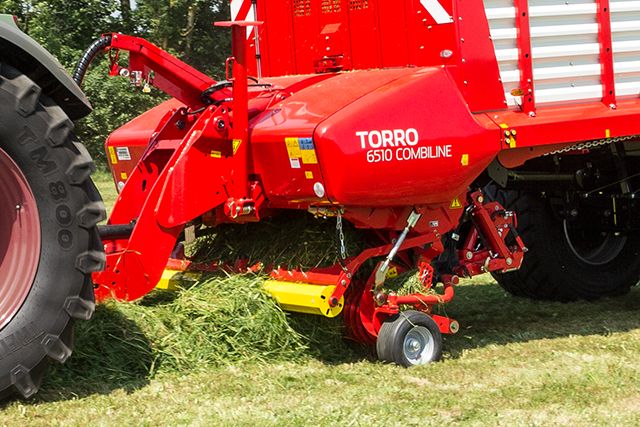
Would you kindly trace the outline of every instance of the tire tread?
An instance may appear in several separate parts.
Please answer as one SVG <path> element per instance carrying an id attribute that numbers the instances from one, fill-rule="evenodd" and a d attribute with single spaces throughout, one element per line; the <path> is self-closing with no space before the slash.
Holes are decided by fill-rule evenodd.
<path id="1" fill-rule="evenodd" d="M 8 384 L 24 398 L 30 398 L 38 391 L 43 375 L 50 360 L 63 363 L 70 357 L 73 349 L 73 319 L 84 320 L 90 319 L 95 309 L 91 273 L 104 268 L 105 256 L 96 227 L 99 222 L 105 219 L 106 213 L 100 195 L 90 177 L 95 170 L 95 166 L 86 148 L 74 140 L 73 131 L 74 125 L 63 110 L 42 94 L 42 90 L 24 74 L 12 67 L 5 64 L 0 64 L 0 87 L 15 97 L 15 109 L 18 114 L 24 117 L 42 113 L 46 114 L 48 125 L 44 138 L 53 150 L 63 150 L 66 156 L 70 156 L 70 162 L 66 172 L 69 184 L 80 188 L 85 200 L 83 207 L 77 211 L 75 219 L 78 225 L 89 232 L 89 247 L 75 258 L 75 268 L 85 276 L 83 282 L 76 293 L 67 297 L 61 311 L 67 317 L 66 325 L 59 334 L 48 332 L 40 341 L 42 356 L 41 361 L 30 367 L 19 363 L 7 372 L 0 375 L 0 383 Z M 12 394 L 9 388 L 3 388 L 0 393 L 3 398 Z"/>

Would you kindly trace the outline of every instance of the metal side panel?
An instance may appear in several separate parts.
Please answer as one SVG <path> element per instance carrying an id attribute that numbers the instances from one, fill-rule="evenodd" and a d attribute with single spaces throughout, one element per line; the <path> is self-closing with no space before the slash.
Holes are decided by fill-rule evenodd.
<path id="1" fill-rule="evenodd" d="M 614 57 L 614 68 L 615 88 L 618 98 L 638 97 L 640 94 L 640 1 L 616 0 L 610 0 L 612 28 L 629 27 L 629 31 L 624 31 L 612 32 L 612 36 Z"/>
<path id="2" fill-rule="evenodd" d="M 595 0 L 573 0 L 569 3 L 563 0 L 528 0 L 531 41 L 531 52 L 536 104 L 563 103 L 573 101 L 602 100 L 602 89 L 599 38 L 598 40 L 597 4 Z M 638 96 L 640 92 L 640 1 L 620 0 L 610 0 L 612 45 L 614 60 L 615 88 L 617 96 Z M 484 0 L 485 7 L 509 107 L 517 108 L 521 103 L 521 96 L 512 96 L 511 91 L 520 88 L 520 74 L 514 0 Z"/>

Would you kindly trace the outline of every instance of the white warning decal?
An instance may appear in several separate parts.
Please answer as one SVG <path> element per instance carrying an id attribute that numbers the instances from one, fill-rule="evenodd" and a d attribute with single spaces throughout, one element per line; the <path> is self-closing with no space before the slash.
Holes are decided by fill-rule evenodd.
<path id="1" fill-rule="evenodd" d="M 441 24 L 452 23 L 453 21 L 452 17 L 449 14 L 437 0 L 420 0 L 421 5 L 423 6 L 436 22 L 437 24 Z"/>
<path id="2" fill-rule="evenodd" d="M 129 151 L 128 147 L 116 147 L 115 149 L 116 151 L 117 159 L 121 161 L 130 161 L 131 159 L 130 151 Z"/>
<path id="3" fill-rule="evenodd" d="M 231 17 L 232 21 L 256 21 L 255 9 L 252 5 L 251 0 L 230 0 Z M 249 39 L 254 28 L 253 26 L 249 26 L 246 28 L 247 38 Z"/>

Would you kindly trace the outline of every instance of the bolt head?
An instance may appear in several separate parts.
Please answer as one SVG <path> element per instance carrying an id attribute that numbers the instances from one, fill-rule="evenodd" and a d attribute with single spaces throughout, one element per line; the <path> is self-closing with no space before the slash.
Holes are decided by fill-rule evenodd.
<path id="1" fill-rule="evenodd" d="M 449 326 L 450 332 L 454 334 L 458 332 L 459 330 L 459 323 L 456 321 L 452 321 Z"/>
<path id="2" fill-rule="evenodd" d="M 374 297 L 374 299 L 377 305 L 382 305 L 386 303 L 387 299 L 387 295 L 382 292 L 378 292 Z"/>
<path id="3" fill-rule="evenodd" d="M 414 339 L 410 339 L 408 343 L 408 345 L 410 349 L 412 352 L 416 352 L 419 351 L 421 346 L 418 340 Z"/>

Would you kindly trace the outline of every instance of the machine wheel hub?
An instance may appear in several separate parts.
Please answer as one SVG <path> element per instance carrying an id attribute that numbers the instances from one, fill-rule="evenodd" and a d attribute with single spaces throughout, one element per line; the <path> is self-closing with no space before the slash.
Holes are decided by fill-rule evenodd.
<path id="1" fill-rule="evenodd" d="M 407 333 L 404 339 L 403 351 L 405 356 L 410 363 L 417 365 L 424 364 L 426 360 L 430 360 L 431 356 L 434 351 L 435 346 L 434 339 L 429 329 L 423 326 L 415 326 Z"/>
<path id="2" fill-rule="evenodd" d="M 0 148 L 0 325 L 0 329 L 7 325 L 18 311 L 24 302 L 33 284 L 37 271 L 40 255 L 41 238 L 40 221 L 35 198 L 27 181 L 20 169 L 8 154 Z"/>
<path id="3" fill-rule="evenodd" d="M 567 220 L 563 220 L 563 226 L 564 236 L 572 253 L 581 261 L 589 265 L 598 266 L 606 264 L 612 261 L 621 253 L 625 246 L 627 240 L 627 236 L 616 235 L 610 232 L 602 234 L 595 229 L 574 229 Z"/>

